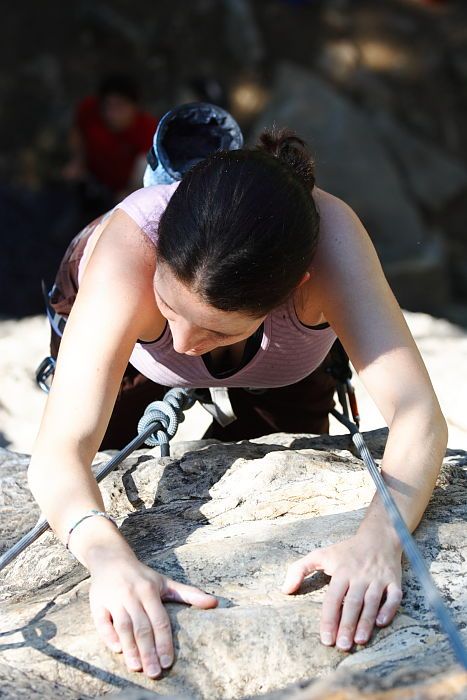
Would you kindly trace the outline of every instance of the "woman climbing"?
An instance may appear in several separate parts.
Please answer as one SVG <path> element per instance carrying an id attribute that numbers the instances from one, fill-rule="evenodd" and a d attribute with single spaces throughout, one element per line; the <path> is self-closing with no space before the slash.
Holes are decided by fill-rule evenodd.
<path id="1" fill-rule="evenodd" d="M 104 502 L 90 466 L 99 447 L 120 447 L 136 434 L 136 424 L 149 401 L 162 397 L 168 386 L 227 387 L 236 420 L 224 427 L 214 423 L 210 435 L 228 440 L 253 437 L 276 431 L 326 432 L 335 383 L 326 370 L 337 337 L 390 428 L 381 471 L 411 532 L 421 520 L 435 484 L 447 443 L 447 427 L 425 367 L 399 307 L 386 280 L 368 233 L 352 209 L 343 201 L 315 185 L 313 161 L 304 141 L 288 130 L 264 130 L 255 147 L 217 150 L 190 167 L 179 181 L 146 187 L 131 194 L 106 216 L 93 223 L 73 240 L 60 267 L 51 300 L 55 311 L 68 317 L 62 339 L 54 334 L 52 348 L 58 355 L 56 369 L 28 472 L 30 489 L 57 537 L 65 544 L 70 528 L 92 509 L 104 511 Z M 180 601 L 203 608 L 215 607 L 218 599 L 196 588 L 172 580 L 139 561 L 124 537 L 110 520 L 97 516 L 84 519 L 69 534 L 70 551 L 90 571 L 90 608 L 98 633 L 110 650 L 122 651 L 127 666 L 155 678 L 174 661 L 170 622 L 162 601 Z M 321 642 L 345 650 L 369 640 L 374 626 L 390 624 L 401 602 L 401 546 L 377 492 L 356 532 L 341 542 L 312 551 L 289 566 L 281 591 L 292 594 L 311 571 L 322 570 L 331 577 L 320 617 Z"/>

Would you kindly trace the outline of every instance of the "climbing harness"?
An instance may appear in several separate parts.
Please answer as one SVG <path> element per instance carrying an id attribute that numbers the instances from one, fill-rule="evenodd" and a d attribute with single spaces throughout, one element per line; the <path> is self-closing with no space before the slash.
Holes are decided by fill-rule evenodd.
<path id="1" fill-rule="evenodd" d="M 332 408 L 330 413 L 349 430 L 353 442 L 357 449 L 375 484 L 387 512 L 397 533 L 404 551 L 421 585 L 427 599 L 444 630 L 454 652 L 461 665 L 467 670 L 467 650 L 450 614 L 439 593 L 420 552 L 400 513 L 374 460 L 359 430 L 359 416 L 355 393 L 350 379 L 352 375 L 349 359 L 339 341 L 335 348 L 342 358 L 331 369 L 332 373 L 339 379 L 340 386 L 337 392 L 342 409 L 342 413 Z M 354 421 L 349 419 L 349 407 Z"/>
<path id="2" fill-rule="evenodd" d="M 41 281 L 42 294 L 44 300 L 47 317 L 51 326 L 55 333 L 61 337 L 66 324 L 66 318 L 55 312 L 50 302 L 51 297 L 55 289 L 55 284 L 49 292 L 43 279 Z M 51 356 L 47 356 L 42 361 L 37 368 L 35 373 L 36 383 L 45 393 L 49 392 L 55 370 L 56 364 L 55 358 Z"/>
<path id="3" fill-rule="evenodd" d="M 134 451 L 143 444 L 153 447 L 159 445 L 162 456 L 170 456 L 170 448 L 169 441 L 175 434 L 179 425 L 184 419 L 184 411 L 193 406 L 196 401 L 194 390 L 177 388 L 172 388 L 165 395 L 163 401 L 156 401 L 149 404 L 139 422 L 137 436 L 113 457 L 100 468 L 95 476 L 97 483 L 101 481 Z M 45 517 L 39 517 L 38 523 L 14 545 L 0 556 L 0 571 L 51 527 Z"/>
<path id="4" fill-rule="evenodd" d="M 37 368 L 35 374 L 36 382 L 41 389 L 46 393 L 49 393 L 52 379 L 55 371 L 56 363 L 55 357 L 49 356 L 45 357 Z"/>

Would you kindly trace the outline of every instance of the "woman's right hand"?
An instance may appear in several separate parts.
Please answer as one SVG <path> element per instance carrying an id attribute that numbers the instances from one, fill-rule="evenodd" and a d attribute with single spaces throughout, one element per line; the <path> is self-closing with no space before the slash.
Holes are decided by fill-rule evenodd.
<path id="1" fill-rule="evenodd" d="M 201 608 L 212 608 L 217 606 L 218 600 L 212 595 L 206 593 L 195 587 L 177 582 L 155 571 L 132 556 L 123 556 L 111 560 L 107 558 L 91 569 L 91 583 L 89 593 L 90 609 L 97 631 L 108 648 L 115 652 L 123 652 L 125 662 L 129 670 L 138 671 L 142 669 L 151 678 L 159 677 L 162 669 L 170 667 L 174 660 L 174 654 L 170 620 L 162 601 L 171 601 L 182 602 Z"/>

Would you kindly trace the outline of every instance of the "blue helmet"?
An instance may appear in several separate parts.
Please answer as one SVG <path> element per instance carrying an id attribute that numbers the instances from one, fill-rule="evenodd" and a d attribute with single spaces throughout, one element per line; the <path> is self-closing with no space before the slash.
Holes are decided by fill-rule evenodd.
<path id="1" fill-rule="evenodd" d="M 226 110 L 216 105 L 205 102 L 191 102 L 179 106 L 167 112 L 159 122 L 153 140 L 153 145 L 147 156 L 148 163 L 144 175 L 144 187 L 159 184 L 169 184 L 181 179 L 188 170 L 211 153 L 221 150 L 235 150 L 243 147 L 243 135 L 236 121 Z"/>

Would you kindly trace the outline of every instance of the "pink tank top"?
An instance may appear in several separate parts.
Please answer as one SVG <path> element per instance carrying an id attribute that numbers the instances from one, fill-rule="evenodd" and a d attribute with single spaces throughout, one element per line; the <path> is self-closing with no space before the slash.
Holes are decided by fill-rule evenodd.
<path id="1" fill-rule="evenodd" d="M 309 374 L 321 364 L 337 337 L 333 329 L 327 323 L 312 328 L 302 324 L 296 315 L 292 294 L 286 302 L 272 311 L 264 320 L 262 340 L 257 351 L 243 367 L 227 377 L 217 378 L 212 375 L 202 356 L 190 356 L 175 352 L 168 322 L 161 337 L 153 342 L 137 342 L 130 358 L 131 364 L 144 375 L 161 385 L 199 388 L 220 387 L 269 388 L 289 385 L 298 382 Z M 140 189 L 130 195 L 115 207 L 124 210 L 155 244 L 158 220 L 180 181 L 167 185 L 156 185 Z"/>

